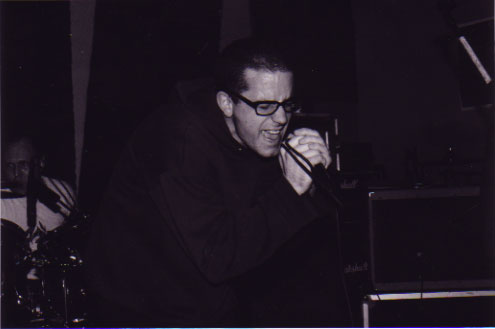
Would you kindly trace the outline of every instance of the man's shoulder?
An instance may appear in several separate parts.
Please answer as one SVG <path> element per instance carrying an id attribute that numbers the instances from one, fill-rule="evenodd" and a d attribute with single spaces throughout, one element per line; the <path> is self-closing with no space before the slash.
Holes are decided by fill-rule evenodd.
<path id="1" fill-rule="evenodd" d="M 130 143 L 133 149 L 137 149 L 148 148 L 145 146 L 154 146 L 149 144 L 156 144 L 167 145 L 171 143 L 175 144 L 180 143 L 186 139 L 188 134 L 192 131 L 202 134 L 209 125 L 212 104 L 211 90 L 200 89 L 186 92 L 181 97 L 157 107 L 138 127 L 132 135 Z"/>
<path id="2" fill-rule="evenodd" d="M 180 142 L 183 134 L 191 125 L 195 125 L 196 120 L 190 112 L 185 104 L 177 103 L 169 103 L 158 106 L 138 127 L 131 136 L 130 143 L 131 148 L 135 150 L 151 149 L 155 148 L 158 144 L 163 145 L 171 142 L 175 143 Z"/>
<path id="3" fill-rule="evenodd" d="M 206 93 L 211 93 L 214 89 L 214 84 L 212 78 L 199 78 L 197 79 L 180 81 L 176 84 L 173 92 L 172 93 L 171 102 L 177 102 L 181 103 L 186 104 Z"/>
<path id="4" fill-rule="evenodd" d="M 191 80 L 181 81 L 176 84 L 172 92 L 168 97 L 167 101 L 157 106 L 155 110 L 150 113 L 139 127 L 138 130 L 146 130 L 147 128 L 156 124 L 162 125 L 170 125 L 175 127 L 177 122 L 186 122 L 190 124 L 191 116 L 196 117 L 198 113 L 203 112 L 204 108 L 211 106 L 211 96 L 214 92 L 212 80 L 208 78 Z"/>

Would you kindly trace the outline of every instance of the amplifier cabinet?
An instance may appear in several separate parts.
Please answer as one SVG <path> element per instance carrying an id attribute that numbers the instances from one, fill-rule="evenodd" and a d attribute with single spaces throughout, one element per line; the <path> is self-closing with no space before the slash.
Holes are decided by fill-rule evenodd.
<path id="1" fill-rule="evenodd" d="M 373 288 L 377 291 L 430 291 L 442 289 L 474 289 L 495 287 L 493 274 L 487 252 L 492 240 L 487 233 L 487 221 L 481 209 L 478 187 L 464 187 L 460 188 L 450 188 L 395 190 L 377 190 L 368 193 L 369 232 L 371 277 Z"/>

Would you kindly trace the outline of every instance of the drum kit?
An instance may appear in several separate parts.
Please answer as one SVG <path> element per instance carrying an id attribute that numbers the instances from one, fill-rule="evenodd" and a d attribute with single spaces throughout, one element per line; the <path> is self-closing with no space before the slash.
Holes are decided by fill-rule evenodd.
<path id="1" fill-rule="evenodd" d="M 78 214 L 70 216 L 63 225 L 54 230 L 41 234 L 38 239 L 36 248 L 32 248 L 32 240 L 27 233 L 14 223 L 1 218 L 1 285 L 2 327 L 83 327 L 87 321 L 87 301 L 82 272 L 84 263 L 81 254 L 83 239 L 88 228 L 89 220 L 87 215 Z"/>

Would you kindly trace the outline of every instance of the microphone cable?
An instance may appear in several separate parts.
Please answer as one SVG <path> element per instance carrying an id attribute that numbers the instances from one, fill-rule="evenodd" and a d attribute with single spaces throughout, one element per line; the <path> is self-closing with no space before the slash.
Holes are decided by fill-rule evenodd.
<path id="1" fill-rule="evenodd" d="M 346 305 L 351 324 L 351 327 L 355 327 L 354 318 L 347 284 L 344 273 L 343 255 L 340 223 L 339 208 L 343 208 L 343 203 L 336 197 L 331 188 L 330 178 L 323 165 L 313 166 L 310 161 L 297 151 L 285 141 L 281 145 L 304 172 L 310 176 L 315 184 L 323 188 L 330 196 L 336 204 L 334 217 L 336 222 L 337 250 L 338 266 L 340 267 L 339 274 L 342 283 L 343 291 L 346 301 Z M 310 169 L 309 169 L 299 160 L 301 159 Z M 326 183 L 322 183 L 324 179 Z"/>

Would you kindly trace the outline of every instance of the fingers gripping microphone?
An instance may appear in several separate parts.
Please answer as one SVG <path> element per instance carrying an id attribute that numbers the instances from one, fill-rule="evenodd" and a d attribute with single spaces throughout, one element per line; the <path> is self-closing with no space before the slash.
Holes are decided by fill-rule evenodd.
<path id="1" fill-rule="evenodd" d="M 284 142 L 282 146 L 289 154 L 293 158 L 300 168 L 304 170 L 312 179 L 317 188 L 319 188 L 327 193 L 336 204 L 336 205 L 340 207 L 344 207 L 342 203 L 333 192 L 333 186 L 331 178 L 324 166 L 322 164 L 318 164 L 314 167 L 308 160 L 292 147 L 288 143 Z M 303 160 L 310 169 L 309 171 L 304 164 L 299 161 L 298 157 Z"/>

